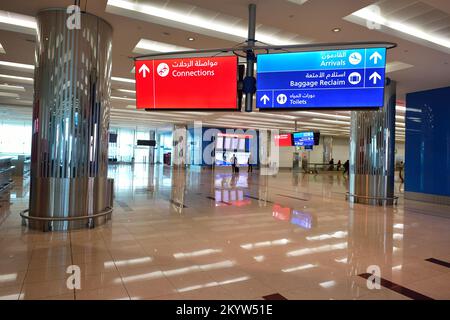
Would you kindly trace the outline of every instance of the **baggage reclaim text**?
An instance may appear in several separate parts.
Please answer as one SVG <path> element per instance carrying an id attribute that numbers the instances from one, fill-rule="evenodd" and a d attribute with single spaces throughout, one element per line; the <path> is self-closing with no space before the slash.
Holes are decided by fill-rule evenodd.
<path id="1" fill-rule="evenodd" d="M 317 81 L 290 81 L 290 87 L 303 88 L 315 88 L 319 86 L 342 86 L 346 85 L 346 81 L 344 80 L 321 80 Z"/>

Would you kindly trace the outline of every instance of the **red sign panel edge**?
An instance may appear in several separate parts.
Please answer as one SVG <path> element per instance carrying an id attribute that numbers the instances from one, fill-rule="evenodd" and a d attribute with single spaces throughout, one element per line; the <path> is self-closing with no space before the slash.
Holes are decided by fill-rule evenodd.
<path id="1" fill-rule="evenodd" d="M 155 111 L 153 112 L 162 111 L 185 111 L 190 112 L 188 111 L 219 112 L 227 111 L 230 112 L 236 112 L 241 111 L 238 101 L 238 80 L 239 82 L 238 75 L 239 75 L 238 71 L 238 67 L 239 61 L 237 55 L 228 55 L 224 56 L 210 56 L 212 57 L 206 56 L 193 57 L 179 58 L 170 58 L 170 60 L 175 59 L 185 59 L 208 58 L 217 58 L 222 57 L 227 58 L 234 58 L 236 62 L 236 74 L 235 97 L 235 108 L 137 108 L 137 80 L 136 78 L 138 74 L 136 71 L 136 63 L 139 61 L 152 61 L 152 63 L 158 61 L 164 61 L 169 59 L 161 59 L 139 60 L 134 60 L 135 72 L 135 80 L 136 102 L 136 110 L 144 110 L 150 112 Z"/>

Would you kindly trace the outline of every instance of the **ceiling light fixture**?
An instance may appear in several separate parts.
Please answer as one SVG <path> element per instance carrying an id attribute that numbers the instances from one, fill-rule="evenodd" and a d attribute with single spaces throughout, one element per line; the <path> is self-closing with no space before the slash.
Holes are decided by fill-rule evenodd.
<path id="1" fill-rule="evenodd" d="M 337 27 L 335 28 L 334 28 L 331 30 L 335 33 L 337 33 L 341 31 L 341 28 Z"/>
<path id="2" fill-rule="evenodd" d="M 135 90 L 121 89 L 117 89 L 117 91 L 128 93 L 130 93 L 135 94 L 136 92 Z"/>
<path id="3" fill-rule="evenodd" d="M 129 83 L 135 83 L 135 81 L 136 80 L 127 78 L 115 77 L 111 77 L 111 80 L 114 81 Z"/>
<path id="4" fill-rule="evenodd" d="M 0 44 L 0 54 L 5 54 L 6 52 L 3 47 L 1 43 Z"/>
<path id="5" fill-rule="evenodd" d="M 32 70 L 34 70 L 34 65 L 24 64 L 20 63 L 16 63 L 7 61 L 0 61 L 0 66 L 4 66 L 8 68 Z"/>
<path id="6" fill-rule="evenodd" d="M 0 84 L 0 90 L 14 91 L 19 92 L 25 92 L 25 88 L 23 86 L 19 86 L 4 84 Z"/>
<path id="7" fill-rule="evenodd" d="M 111 96 L 111 99 L 120 100 L 130 101 L 134 101 L 137 100 L 133 98 L 119 97 L 115 96 Z"/>
<path id="8" fill-rule="evenodd" d="M 190 37 L 189 36 L 188 41 L 193 41 L 196 39 L 192 37 Z"/>
<path id="9" fill-rule="evenodd" d="M 175 45 L 167 43 L 160 42 L 147 39 L 141 39 L 137 44 L 133 50 L 134 53 L 145 54 L 151 52 L 167 52 L 188 51 L 193 50 L 195 49 Z"/>
<path id="10" fill-rule="evenodd" d="M 363 19 L 364 22 L 369 21 L 408 35 L 417 38 L 428 41 L 443 47 L 450 48 L 450 40 L 446 37 L 442 37 L 436 36 L 429 32 L 426 32 L 418 28 L 404 23 L 398 22 L 393 19 L 386 17 L 382 16 L 379 11 L 373 10 L 373 6 L 368 6 L 353 13 L 345 19 L 352 21 L 352 17 Z"/>
<path id="11" fill-rule="evenodd" d="M 36 21 L 34 17 L 0 10 L 0 29 L 16 32 L 21 32 L 29 34 L 35 34 L 37 29 L 37 25 Z"/>
<path id="12" fill-rule="evenodd" d="M 165 7 L 149 4 L 138 3 L 128 0 L 108 0 L 106 10 L 106 12 L 112 13 L 152 22 L 197 33 L 203 33 L 211 36 L 215 36 L 230 40 L 238 40 L 247 39 L 248 33 L 247 27 L 241 23 L 237 23 L 238 18 L 232 17 L 235 21 L 234 25 L 231 21 L 224 22 L 218 17 L 213 18 L 209 15 L 196 13 L 200 11 L 206 12 L 204 8 L 195 7 L 191 10 L 185 11 L 170 9 L 169 5 Z M 279 31 L 272 34 L 257 31 L 255 36 L 259 41 L 275 45 L 283 45 L 296 44 L 300 41 L 294 41 L 293 38 L 297 38 L 299 35 L 292 35 L 288 38 L 281 36 Z M 215 12 L 217 17 L 220 13 Z M 263 30 L 263 25 L 259 27 Z M 228 20 L 231 20 L 229 16 Z"/>
<path id="13" fill-rule="evenodd" d="M 34 81 L 33 78 L 25 77 L 15 76 L 3 74 L 0 74 L 0 78 L 3 78 L 15 80 L 19 81 L 30 82 L 32 83 Z"/>
<path id="14" fill-rule="evenodd" d="M 17 93 L 5 92 L 1 92 L 0 90 L 0 97 L 15 98 L 17 99 L 19 97 Z"/>

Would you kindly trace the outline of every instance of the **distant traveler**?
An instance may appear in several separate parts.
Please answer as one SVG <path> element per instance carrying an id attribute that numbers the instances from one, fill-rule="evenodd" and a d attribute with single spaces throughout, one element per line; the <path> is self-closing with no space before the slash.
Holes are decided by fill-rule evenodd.
<path id="1" fill-rule="evenodd" d="M 341 160 L 338 160 L 337 167 L 337 171 L 340 171 L 341 169 L 342 163 L 341 165 Z"/>
<path id="2" fill-rule="evenodd" d="M 252 167 L 251 158 L 251 154 L 249 154 L 248 161 L 247 160 L 248 168 L 248 173 L 252 172 Z"/>
<path id="3" fill-rule="evenodd" d="M 334 159 L 332 158 L 329 162 L 329 171 L 333 171 L 334 169 Z"/>
<path id="4" fill-rule="evenodd" d="M 403 172 L 404 166 L 404 164 L 402 160 L 399 165 L 399 177 L 402 183 L 404 182 Z"/>
<path id="5" fill-rule="evenodd" d="M 349 172 L 349 160 L 348 160 L 344 163 L 343 168 L 344 166 L 344 170 L 343 174 L 347 174 L 348 176 Z"/>
<path id="6" fill-rule="evenodd" d="M 234 153 L 233 156 L 231 158 L 232 173 L 236 173 L 236 167 L 237 159 Z"/>

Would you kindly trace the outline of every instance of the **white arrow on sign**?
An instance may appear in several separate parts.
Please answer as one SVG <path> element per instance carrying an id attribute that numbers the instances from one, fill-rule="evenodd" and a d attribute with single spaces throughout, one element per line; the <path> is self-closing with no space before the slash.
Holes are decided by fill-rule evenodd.
<path id="1" fill-rule="evenodd" d="M 139 70 L 140 71 L 138 72 L 143 74 L 143 78 L 146 78 L 147 72 L 150 72 L 150 69 L 145 65 L 147 64 L 143 64 L 140 68 Z"/>
<path id="2" fill-rule="evenodd" d="M 373 83 L 376 84 L 377 82 L 377 80 L 381 80 L 381 76 L 376 72 L 374 72 L 369 78 L 369 80 L 373 80 Z"/>
<path id="3" fill-rule="evenodd" d="M 382 60 L 382 56 L 376 51 L 370 56 L 370 60 L 374 60 L 374 64 L 377 64 L 378 63 L 378 59 Z"/>
<path id="4" fill-rule="evenodd" d="M 267 95 L 263 95 L 260 100 L 261 101 L 264 103 L 265 106 L 266 104 L 270 99 Z"/>

